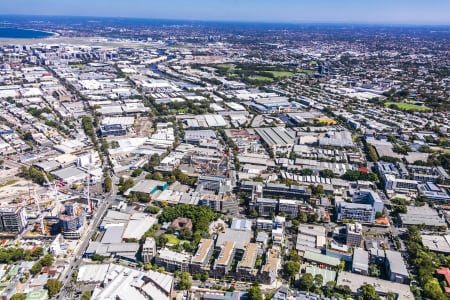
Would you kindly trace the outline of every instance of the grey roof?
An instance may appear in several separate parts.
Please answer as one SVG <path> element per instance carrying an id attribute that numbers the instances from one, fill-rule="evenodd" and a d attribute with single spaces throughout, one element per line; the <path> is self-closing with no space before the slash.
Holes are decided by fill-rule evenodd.
<path id="1" fill-rule="evenodd" d="M 249 243 L 251 239 L 252 235 L 252 232 L 250 231 L 232 230 L 234 229 L 227 228 L 224 233 L 220 233 L 217 239 L 216 244 L 217 245 L 221 245 L 226 241 L 234 241 L 236 244 L 236 248 L 240 250 L 245 250 L 245 244 Z"/>
<path id="2" fill-rule="evenodd" d="M 64 180 L 68 178 L 74 177 L 80 180 L 84 179 L 87 175 L 87 173 L 75 167 L 71 167 L 73 166 L 70 167 L 52 172 L 52 174 L 61 179 Z"/>
<path id="3" fill-rule="evenodd" d="M 446 222 L 439 216 L 436 210 L 426 205 L 421 207 L 409 206 L 407 208 L 407 213 L 399 215 L 401 219 L 403 225 L 419 225 L 424 224 L 428 226 L 446 226 Z"/>
<path id="4" fill-rule="evenodd" d="M 354 249 L 353 260 L 353 268 L 356 269 L 365 270 L 367 271 L 369 267 L 369 253 L 366 251 L 360 248 L 356 248 Z"/>
<path id="5" fill-rule="evenodd" d="M 247 231 L 251 230 L 252 225 L 252 221 L 250 220 L 240 219 L 234 218 L 232 222 L 231 229 L 238 230 Z"/>
<path id="6" fill-rule="evenodd" d="M 393 251 L 389 250 L 386 250 L 386 258 L 389 262 L 389 264 L 391 272 L 397 274 L 409 277 L 409 274 L 406 267 L 402 256 L 400 252 Z"/>
<path id="7" fill-rule="evenodd" d="M 122 239 L 122 235 L 125 228 L 126 227 L 122 224 L 120 225 L 116 225 L 108 226 L 108 227 L 102 238 L 101 242 L 104 244 L 113 244 L 120 243 Z"/>

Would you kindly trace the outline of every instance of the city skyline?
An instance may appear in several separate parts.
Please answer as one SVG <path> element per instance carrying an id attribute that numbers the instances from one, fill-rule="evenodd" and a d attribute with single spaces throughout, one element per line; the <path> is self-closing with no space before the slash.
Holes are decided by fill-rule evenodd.
<path id="1" fill-rule="evenodd" d="M 227 2 L 216 0 L 209 1 L 201 0 L 190 1 L 188 7 L 183 0 L 172 0 L 164 3 L 151 1 L 135 0 L 126 2 L 101 0 L 90 2 L 86 0 L 70 1 L 43 0 L 38 2 L 28 0 L 4 1 L 0 5 L 1 15 L 43 15 L 105 17 L 114 17 L 137 18 L 190 20 L 207 21 L 236 21 L 290 23 L 343 23 L 388 24 L 450 25 L 450 2 L 440 0 L 422 1 L 418 0 L 408 1 L 404 0 L 396 1 L 383 0 L 375 2 L 370 2 L 351 0 L 334 1 L 330 0 L 321 0 L 313 2 L 285 0 L 280 3 L 266 0 L 259 1 L 253 0 L 236 0 Z"/>

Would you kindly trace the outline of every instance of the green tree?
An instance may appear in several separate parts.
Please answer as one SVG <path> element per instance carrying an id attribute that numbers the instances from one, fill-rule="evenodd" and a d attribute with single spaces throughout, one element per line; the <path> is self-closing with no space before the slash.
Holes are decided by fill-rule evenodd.
<path id="1" fill-rule="evenodd" d="M 44 266 L 50 266 L 52 265 L 54 261 L 54 257 L 50 254 L 46 254 L 48 255 L 43 256 L 40 260 L 41 265 Z"/>
<path id="2" fill-rule="evenodd" d="M 160 210 L 159 207 L 155 206 L 150 206 L 152 205 L 148 206 L 143 210 L 147 213 L 153 214 L 157 214 Z"/>
<path id="3" fill-rule="evenodd" d="M 375 289 L 374 286 L 373 286 L 369 284 L 364 284 L 366 285 L 361 286 L 361 296 L 363 300 L 379 300 L 380 298 L 381 297 L 377 294 Z"/>
<path id="4" fill-rule="evenodd" d="M 285 275 L 290 279 L 296 278 L 295 277 L 298 272 L 300 267 L 300 263 L 296 261 L 289 261 L 285 263 L 284 268 Z"/>
<path id="5" fill-rule="evenodd" d="M 316 288 L 321 288 L 323 284 L 323 276 L 320 274 L 316 274 L 314 277 L 314 284 Z"/>
<path id="6" fill-rule="evenodd" d="M 133 187 L 134 183 L 134 180 L 131 178 L 127 178 L 129 179 L 124 180 L 123 184 L 119 186 L 119 191 L 123 193 L 125 192 L 132 187 Z"/>
<path id="7" fill-rule="evenodd" d="M 305 290 L 309 292 L 314 285 L 314 280 L 313 275 L 309 273 L 305 273 L 300 279 L 300 283 L 299 281 L 301 291 L 302 290 Z"/>
<path id="8" fill-rule="evenodd" d="M 56 279 L 48 279 L 48 280 L 46 284 L 47 291 L 48 289 L 49 298 L 51 298 L 58 294 L 63 285 L 62 282 Z"/>
<path id="9" fill-rule="evenodd" d="M 298 219 L 300 223 L 307 223 L 308 221 L 308 216 L 305 212 L 301 211 L 299 214 L 299 215 Z"/>
<path id="10" fill-rule="evenodd" d="M 209 275 L 208 272 L 205 272 L 201 274 L 201 281 L 205 282 L 206 281 L 209 279 Z"/>
<path id="11" fill-rule="evenodd" d="M 30 273 L 34 275 L 39 274 L 41 272 L 42 268 L 42 266 L 40 262 L 36 262 L 32 267 L 30 270 Z"/>
<path id="12" fill-rule="evenodd" d="M 179 278 L 178 286 L 180 290 L 190 290 L 191 286 L 192 286 L 191 277 L 189 273 L 187 272 L 182 272 L 180 275 L 180 280 Z"/>
<path id="13" fill-rule="evenodd" d="M 26 294 L 22 293 L 17 293 L 13 295 L 10 299 L 11 300 L 25 300 L 26 298 Z"/>
<path id="14" fill-rule="evenodd" d="M 334 178 L 335 176 L 334 172 L 332 170 L 326 169 L 321 171 L 320 170 L 319 174 L 321 177 L 330 178 Z"/>
<path id="15" fill-rule="evenodd" d="M 112 190 L 112 186 L 113 184 L 112 180 L 108 175 L 106 178 L 105 176 L 104 183 L 104 188 L 106 193 L 107 191 L 107 193 L 111 191 Z"/>
<path id="16" fill-rule="evenodd" d="M 91 291 L 85 291 L 82 295 L 80 299 L 81 300 L 87 300 L 91 299 Z"/>
<path id="17" fill-rule="evenodd" d="M 248 294 L 248 300 L 263 300 L 263 298 L 261 290 L 258 284 L 254 284 L 252 287 L 247 290 Z"/>
<path id="18" fill-rule="evenodd" d="M 370 263 L 369 270 L 369 275 L 375 277 L 379 277 L 380 275 L 380 269 L 377 264 L 372 263 L 371 265 Z"/>

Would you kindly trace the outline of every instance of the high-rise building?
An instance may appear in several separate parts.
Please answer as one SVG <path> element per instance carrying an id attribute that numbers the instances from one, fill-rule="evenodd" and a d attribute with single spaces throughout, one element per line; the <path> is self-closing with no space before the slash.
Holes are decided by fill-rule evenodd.
<path id="1" fill-rule="evenodd" d="M 0 231 L 12 232 L 17 233 L 21 233 L 26 226 L 27 222 L 25 211 L 22 207 L 0 207 Z"/>

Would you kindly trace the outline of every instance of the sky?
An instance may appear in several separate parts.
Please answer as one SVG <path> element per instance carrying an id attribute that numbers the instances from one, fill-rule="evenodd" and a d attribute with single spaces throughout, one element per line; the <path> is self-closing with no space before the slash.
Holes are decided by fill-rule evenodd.
<path id="1" fill-rule="evenodd" d="M 312 22 L 329 23 L 370 23 L 393 24 L 441 24 L 450 25 L 450 0 L 157 0 L 14 0 L 0 0 L 0 14 L 29 15 L 90 16 L 148 18 L 159 19 L 197 20 L 269 22 L 304 23 Z"/>

